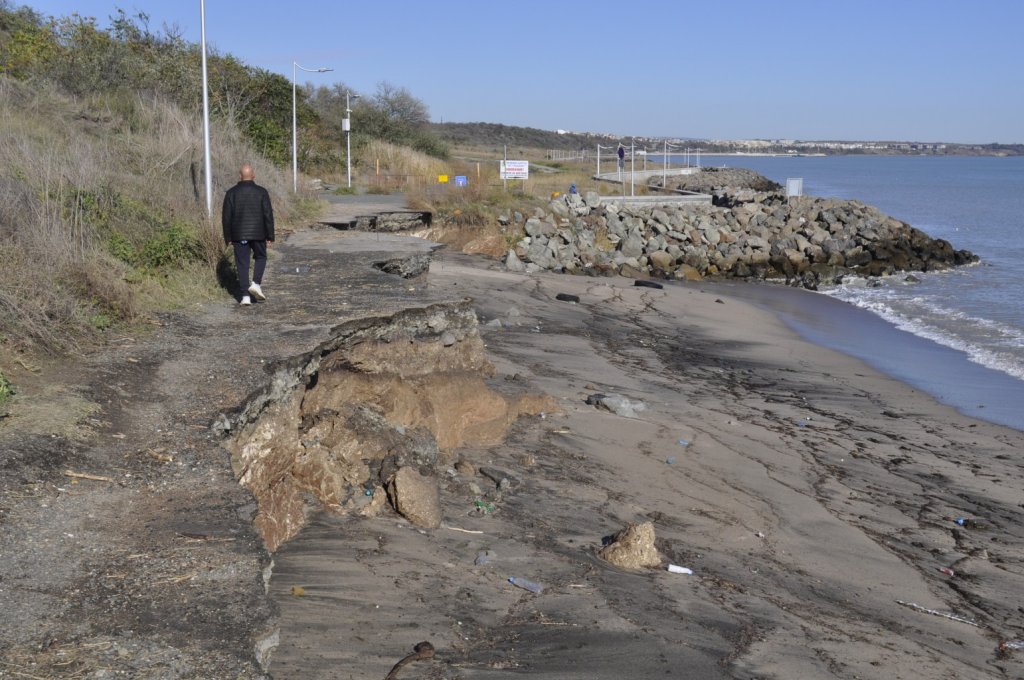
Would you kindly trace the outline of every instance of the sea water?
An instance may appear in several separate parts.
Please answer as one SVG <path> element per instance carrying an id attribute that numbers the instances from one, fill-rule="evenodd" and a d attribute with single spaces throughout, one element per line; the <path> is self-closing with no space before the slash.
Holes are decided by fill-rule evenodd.
<path id="1" fill-rule="evenodd" d="M 824 302 L 794 304 L 769 294 L 756 301 L 780 313 L 786 321 L 808 339 L 862 358 L 877 368 L 926 391 L 971 415 L 1024 430 L 1024 157 L 861 156 L 803 157 L 702 157 L 702 164 L 750 168 L 783 185 L 787 178 L 802 178 L 805 194 L 860 200 L 960 249 L 969 250 L 981 257 L 981 263 L 947 272 L 915 274 L 921 283 L 907 283 L 905 274 L 882 278 L 880 287 L 869 287 L 863 279 L 821 291 L 873 316 L 844 312 Z"/>

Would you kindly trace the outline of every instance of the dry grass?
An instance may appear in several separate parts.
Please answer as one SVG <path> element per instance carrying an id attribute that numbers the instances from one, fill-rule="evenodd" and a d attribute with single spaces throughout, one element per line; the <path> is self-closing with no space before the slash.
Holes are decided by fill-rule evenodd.
<path id="1" fill-rule="evenodd" d="M 249 149 L 233 126 L 216 122 L 212 134 L 214 220 L 207 220 L 202 173 L 202 138 L 200 118 L 164 101 L 122 95 L 77 100 L 0 77 L 0 241 L 0 332 L 17 345 L 52 352 L 73 351 L 95 340 L 111 324 L 134 319 L 143 311 L 172 303 L 186 284 L 203 300 L 216 292 L 215 270 L 225 252 L 218 218 L 222 193 L 237 181 L 237 169 L 244 164 L 254 165 L 259 182 L 270 190 L 280 220 L 287 223 L 310 206 L 291 197 L 290 178 Z"/>
<path id="2" fill-rule="evenodd" d="M 406 147 L 379 140 L 372 140 L 352 155 L 361 175 L 366 176 L 375 173 L 379 161 L 381 173 L 396 175 L 415 175 L 427 177 L 434 177 L 448 173 L 450 168 L 448 163 Z"/>

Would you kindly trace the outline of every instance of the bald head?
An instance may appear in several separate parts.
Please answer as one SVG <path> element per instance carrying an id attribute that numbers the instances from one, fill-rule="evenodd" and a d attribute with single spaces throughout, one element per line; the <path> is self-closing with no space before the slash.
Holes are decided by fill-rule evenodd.
<path id="1" fill-rule="evenodd" d="M 255 176 L 253 168 L 248 165 L 244 165 L 240 170 L 239 176 L 242 181 L 249 181 L 254 180 Z"/>

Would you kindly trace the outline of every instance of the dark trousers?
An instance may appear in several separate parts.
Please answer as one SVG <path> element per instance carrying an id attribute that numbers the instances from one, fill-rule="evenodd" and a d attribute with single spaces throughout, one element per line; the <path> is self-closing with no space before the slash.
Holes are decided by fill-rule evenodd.
<path id="1" fill-rule="evenodd" d="M 245 242 L 232 242 L 242 297 L 248 294 L 249 282 L 250 252 L 255 262 L 252 281 L 256 283 L 261 284 L 267 261 L 267 240 L 249 240 Z"/>

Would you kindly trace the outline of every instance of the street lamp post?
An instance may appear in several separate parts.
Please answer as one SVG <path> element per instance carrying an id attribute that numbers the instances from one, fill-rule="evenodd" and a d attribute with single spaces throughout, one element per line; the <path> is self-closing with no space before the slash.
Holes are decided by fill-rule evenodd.
<path id="1" fill-rule="evenodd" d="M 634 178 L 635 156 L 635 139 L 631 138 L 630 156 L 631 162 L 630 177 L 631 187 L 631 191 L 630 193 L 631 197 L 634 196 Z"/>
<path id="2" fill-rule="evenodd" d="M 332 68 L 307 69 L 298 65 L 294 60 L 293 62 L 293 192 L 297 194 L 297 121 L 296 76 L 296 69 L 302 70 L 306 72 L 317 73 L 332 71 Z"/>
<path id="3" fill-rule="evenodd" d="M 204 176 L 208 219 L 212 219 L 213 209 L 212 184 L 212 173 L 209 106 L 207 60 L 205 19 L 205 0 L 201 0 L 201 24 L 202 80 L 204 155 Z"/>
<path id="4" fill-rule="evenodd" d="M 351 126 L 350 117 L 351 111 L 349 103 L 350 92 L 346 92 L 346 116 L 344 128 L 347 134 L 347 142 L 346 159 L 347 163 L 348 187 L 352 187 L 351 162 L 350 158 L 351 152 L 351 146 L 350 142 L 351 132 Z M 360 98 L 360 94 L 355 94 L 351 97 L 356 99 Z"/>

